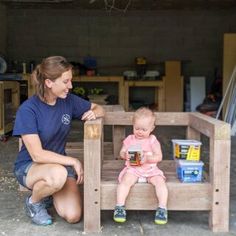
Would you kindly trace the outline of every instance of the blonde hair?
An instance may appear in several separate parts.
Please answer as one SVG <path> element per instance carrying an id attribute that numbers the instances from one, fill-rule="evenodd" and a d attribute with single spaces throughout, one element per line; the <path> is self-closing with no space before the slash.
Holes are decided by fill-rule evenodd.
<path id="1" fill-rule="evenodd" d="M 48 79 L 52 81 L 54 81 L 58 78 L 65 72 L 72 69 L 72 65 L 63 57 L 61 56 L 52 56 L 46 58 L 42 60 L 41 64 L 37 65 L 37 66 L 30 77 L 34 80 L 34 82 L 36 89 L 36 94 L 40 99 L 44 101 L 45 99 L 44 94 L 45 96 L 45 88 L 46 90 L 45 84 L 45 80 Z"/>
<path id="2" fill-rule="evenodd" d="M 141 107 L 135 111 L 133 117 L 132 122 L 133 120 L 133 124 L 134 123 L 136 119 L 145 118 L 150 118 L 155 126 L 156 117 L 153 111 L 150 109 L 146 107 Z"/>

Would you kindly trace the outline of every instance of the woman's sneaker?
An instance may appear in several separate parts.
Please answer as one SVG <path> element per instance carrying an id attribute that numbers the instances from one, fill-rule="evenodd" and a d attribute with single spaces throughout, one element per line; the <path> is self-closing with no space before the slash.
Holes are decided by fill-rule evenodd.
<path id="1" fill-rule="evenodd" d="M 126 211 L 124 206 L 116 206 L 114 211 L 113 220 L 116 222 L 120 223 L 124 223 L 126 220 Z"/>
<path id="2" fill-rule="evenodd" d="M 168 216 L 167 209 L 162 208 L 158 207 L 155 214 L 155 218 L 154 222 L 157 224 L 166 224 L 168 221 Z"/>
<path id="3" fill-rule="evenodd" d="M 27 197 L 25 203 L 26 214 L 31 218 L 32 222 L 33 222 L 38 225 L 48 225 L 52 224 L 52 217 L 48 214 L 46 209 L 45 208 L 45 204 L 42 202 L 34 203 L 30 203 L 29 200 L 30 197 Z"/>
<path id="4" fill-rule="evenodd" d="M 52 196 L 48 196 L 48 197 L 43 198 L 41 202 L 43 202 L 43 204 L 44 204 L 46 209 L 51 208 L 53 205 L 53 197 Z"/>

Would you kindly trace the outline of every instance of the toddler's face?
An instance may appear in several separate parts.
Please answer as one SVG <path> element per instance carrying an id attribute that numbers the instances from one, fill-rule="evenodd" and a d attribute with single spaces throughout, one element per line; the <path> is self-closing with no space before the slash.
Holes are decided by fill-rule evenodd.
<path id="1" fill-rule="evenodd" d="M 150 134 L 153 130 L 154 128 L 154 124 L 152 119 L 148 117 L 144 117 L 146 118 L 136 118 L 133 125 L 133 132 L 136 138 L 139 139 L 143 139 L 148 138 Z"/>

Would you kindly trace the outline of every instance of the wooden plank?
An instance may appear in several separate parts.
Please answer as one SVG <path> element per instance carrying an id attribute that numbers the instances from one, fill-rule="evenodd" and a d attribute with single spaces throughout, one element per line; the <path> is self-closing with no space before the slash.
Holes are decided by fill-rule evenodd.
<path id="1" fill-rule="evenodd" d="M 188 126 L 189 122 L 189 113 L 173 112 L 155 112 L 156 118 L 156 125 L 160 125 L 177 126 Z M 104 119 L 104 124 L 107 125 L 123 125 L 127 126 L 128 125 L 132 125 L 132 117 L 134 113 L 132 112 L 106 112 L 106 115 Z"/>
<path id="2" fill-rule="evenodd" d="M 201 135 L 199 131 L 196 130 L 189 126 L 188 126 L 186 131 L 186 135 L 187 139 L 199 140 L 200 142 L 200 139 Z"/>
<path id="3" fill-rule="evenodd" d="M 168 209 L 171 210 L 207 210 L 207 211 L 211 209 L 211 197 L 210 193 L 211 187 L 209 183 L 190 183 L 170 182 L 167 181 L 167 185 L 169 193 L 168 202 Z M 129 210 L 152 210 L 156 209 L 158 202 L 156 197 L 154 187 L 150 184 L 137 183 L 131 190 L 126 202 L 126 208 Z M 116 198 L 117 182 L 102 181 L 101 186 L 101 210 L 113 210 L 116 203 Z"/>
<path id="4" fill-rule="evenodd" d="M 102 106 L 106 112 L 111 112 L 124 111 L 124 109 L 122 105 L 104 105 Z"/>
<path id="5" fill-rule="evenodd" d="M 101 175 L 102 141 L 102 119 L 98 119 L 93 121 L 86 121 L 84 125 L 84 210 L 85 208 L 84 215 L 84 228 L 85 232 L 99 232 L 101 223 L 100 212 L 101 207 L 100 206 L 100 187 Z"/>
<path id="6" fill-rule="evenodd" d="M 230 79 L 230 77 L 236 64 L 236 33 L 226 33 L 224 35 L 223 62 L 223 94 L 224 96 Z M 228 102 L 228 96 L 226 96 L 226 97 L 223 109 L 223 116 L 225 116 L 226 106 Z"/>
<path id="7" fill-rule="evenodd" d="M 16 112 L 19 106 L 20 100 L 20 86 L 18 81 L 0 81 L 0 86 L 1 84 L 0 90 L 1 94 L 0 105 L 0 135 L 10 132 L 13 128 L 13 124 L 14 118 L 13 116 L 9 117 L 6 120 L 7 114 L 4 112 L 9 110 L 4 108 L 6 108 L 6 105 L 4 101 L 5 100 L 4 95 L 4 91 L 9 89 L 10 91 L 11 89 L 11 97 L 9 102 L 11 105 L 11 111 L 12 115 Z"/>
<path id="8" fill-rule="evenodd" d="M 123 80 L 124 79 L 123 76 L 74 76 L 73 79 L 73 81 L 84 82 L 119 82 Z"/>
<path id="9" fill-rule="evenodd" d="M 155 98 L 154 100 L 155 104 L 158 104 L 158 110 L 159 112 L 163 112 L 166 111 L 165 96 L 165 81 L 163 78 L 162 85 L 163 86 L 155 87 Z"/>
<path id="10" fill-rule="evenodd" d="M 184 77 L 180 75 L 168 75 L 161 78 L 165 81 L 165 111 L 170 112 L 179 112 L 183 111 L 183 107 L 184 87 Z"/>
<path id="11" fill-rule="evenodd" d="M 197 113 L 189 113 L 189 123 L 190 127 L 207 136 L 207 137 L 211 137 L 215 139 L 222 140 L 226 140 L 230 139 L 230 125 L 225 122 L 218 120 L 215 119 L 209 116 L 199 113 L 195 112 Z"/>
<path id="12" fill-rule="evenodd" d="M 34 94 L 35 94 L 36 91 L 34 82 L 31 76 L 31 74 L 23 74 L 22 77 L 24 78 L 22 79 L 27 81 L 28 93 L 28 97 L 30 97 Z"/>
<path id="13" fill-rule="evenodd" d="M 217 140 L 211 139 L 210 142 L 210 181 L 212 185 L 212 191 L 211 196 L 212 194 L 211 211 L 209 217 L 209 224 L 213 231 L 214 232 L 228 232 L 229 228 L 229 200 L 230 194 L 229 196 L 230 182 L 230 140 Z"/>
<path id="14" fill-rule="evenodd" d="M 117 159 L 119 158 L 119 153 L 121 149 L 122 143 L 123 139 L 124 141 L 125 135 L 125 130 L 124 126 L 113 126 L 113 148 L 114 158 Z"/>

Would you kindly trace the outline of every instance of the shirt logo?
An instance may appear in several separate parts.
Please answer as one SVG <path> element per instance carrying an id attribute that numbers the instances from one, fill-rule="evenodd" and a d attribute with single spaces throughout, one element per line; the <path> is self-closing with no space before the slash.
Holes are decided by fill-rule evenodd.
<path id="1" fill-rule="evenodd" d="M 62 119 L 62 123 L 66 125 L 70 124 L 70 115 L 67 114 L 63 114 Z"/>

